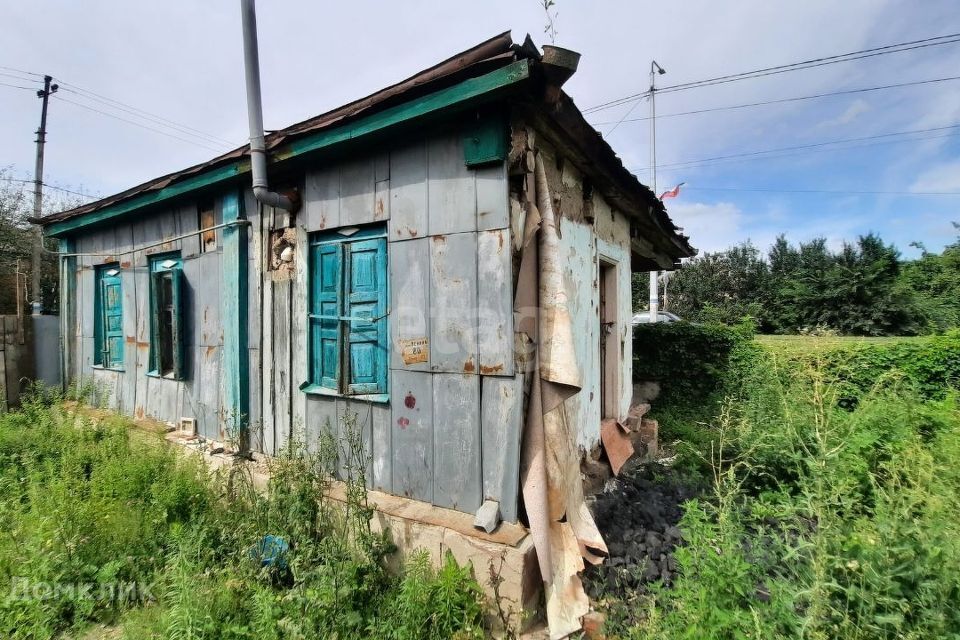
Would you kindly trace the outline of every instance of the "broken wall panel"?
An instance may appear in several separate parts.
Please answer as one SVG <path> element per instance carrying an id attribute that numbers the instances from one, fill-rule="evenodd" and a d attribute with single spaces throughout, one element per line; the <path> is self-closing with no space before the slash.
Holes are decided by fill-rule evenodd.
<path id="1" fill-rule="evenodd" d="M 481 400 L 481 424 L 483 500 L 490 499 L 499 502 L 502 518 L 511 523 L 517 519 L 517 499 L 519 492 L 519 473 L 523 396 L 523 375 L 512 377 L 482 377 Z"/>
<path id="2" fill-rule="evenodd" d="M 434 443 L 434 505 L 473 513 L 481 504 L 482 489 L 480 415 L 480 376 L 469 374 L 435 374 L 433 382 Z"/>

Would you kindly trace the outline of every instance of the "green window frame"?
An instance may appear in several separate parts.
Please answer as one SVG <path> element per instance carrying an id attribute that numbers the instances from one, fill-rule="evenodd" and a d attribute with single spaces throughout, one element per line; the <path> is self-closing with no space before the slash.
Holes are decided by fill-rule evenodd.
<path id="1" fill-rule="evenodd" d="M 95 316 L 94 329 L 94 365 L 111 369 L 122 369 L 124 360 L 124 346 L 121 274 L 119 265 L 115 263 L 96 266 L 95 281 L 94 312 Z"/>
<path id="2" fill-rule="evenodd" d="M 150 375 L 176 379 L 184 379 L 184 352 L 183 289 L 182 260 L 179 253 L 152 256 L 149 261 L 150 279 Z"/>
<path id="3" fill-rule="evenodd" d="M 375 227 L 346 229 L 312 234 L 310 238 L 310 300 L 308 318 L 310 350 L 308 391 L 354 396 L 385 396 L 388 391 L 388 302 L 389 296 L 386 228 L 379 225 Z"/>

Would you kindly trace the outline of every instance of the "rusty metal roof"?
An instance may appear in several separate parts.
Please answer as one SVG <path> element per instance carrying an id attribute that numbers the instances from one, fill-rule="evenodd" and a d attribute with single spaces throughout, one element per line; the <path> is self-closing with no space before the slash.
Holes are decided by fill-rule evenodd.
<path id="1" fill-rule="evenodd" d="M 323 130 L 335 128 L 360 117 L 375 113 L 503 67 L 523 58 L 538 63 L 541 56 L 528 36 L 522 44 L 515 44 L 507 31 L 453 56 L 404 80 L 358 100 L 267 135 L 266 144 L 269 150 L 301 137 Z M 543 117 L 564 131 L 571 144 L 591 161 L 587 164 L 603 171 L 606 179 L 619 195 L 619 202 L 636 216 L 648 213 L 654 227 L 670 239 L 668 243 L 677 259 L 697 253 L 671 221 L 662 203 L 653 192 L 628 171 L 611 147 L 593 127 L 589 125 L 568 96 L 562 94 L 559 103 L 541 109 Z M 44 226 L 84 216 L 142 195 L 146 195 L 209 171 L 235 164 L 249 155 L 249 145 L 244 145 L 203 163 L 153 179 L 119 193 L 76 208 L 32 220 Z"/>

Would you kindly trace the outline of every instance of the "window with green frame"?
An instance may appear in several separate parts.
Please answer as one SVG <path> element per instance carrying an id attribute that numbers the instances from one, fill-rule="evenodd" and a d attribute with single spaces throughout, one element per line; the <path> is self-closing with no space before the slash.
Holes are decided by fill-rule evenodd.
<path id="1" fill-rule="evenodd" d="M 387 303 L 388 297 L 386 235 L 385 226 L 354 228 L 313 234 L 310 239 L 310 305 L 309 310 L 310 346 L 310 386 L 345 395 L 387 394 Z"/>
<path id="2" fill-rule="evenodd" d="M 182 261 L 178 253 L 150 257 L 150 311 L 151 329 L 150 352 L 150 373 L 154 375 L 178 379 L 184 378 L 184 337 L 182 278 Z"/>
<path id="3" fill-rule="evenodd" d="M 123 367 L 124 353 L 123 320 L 120 269 L 118 263 L 96 266 L 95 277 L 96 285 L 94 311 L 95 316 L 94 329 L 94 339 L 95 345 L 94 364 L 101 367 L 118 369 Z"/>

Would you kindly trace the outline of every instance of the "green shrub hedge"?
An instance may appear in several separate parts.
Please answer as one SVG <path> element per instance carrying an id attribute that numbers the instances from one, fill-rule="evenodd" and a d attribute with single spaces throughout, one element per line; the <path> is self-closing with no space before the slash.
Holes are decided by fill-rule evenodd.
<path id="1" fill-rule="evenodd" d="M 749 327 L 733 327 L 721 324 L 694 324 L 686 322 L 635 325 L 633 329 L 633 382 L 656 381 L 661 385 L 660 405 L 701 400 L 722 389 L 731 373 L 731 364 L 738 361 L 742 350 L 749 347 L 753 334 Z"/>

